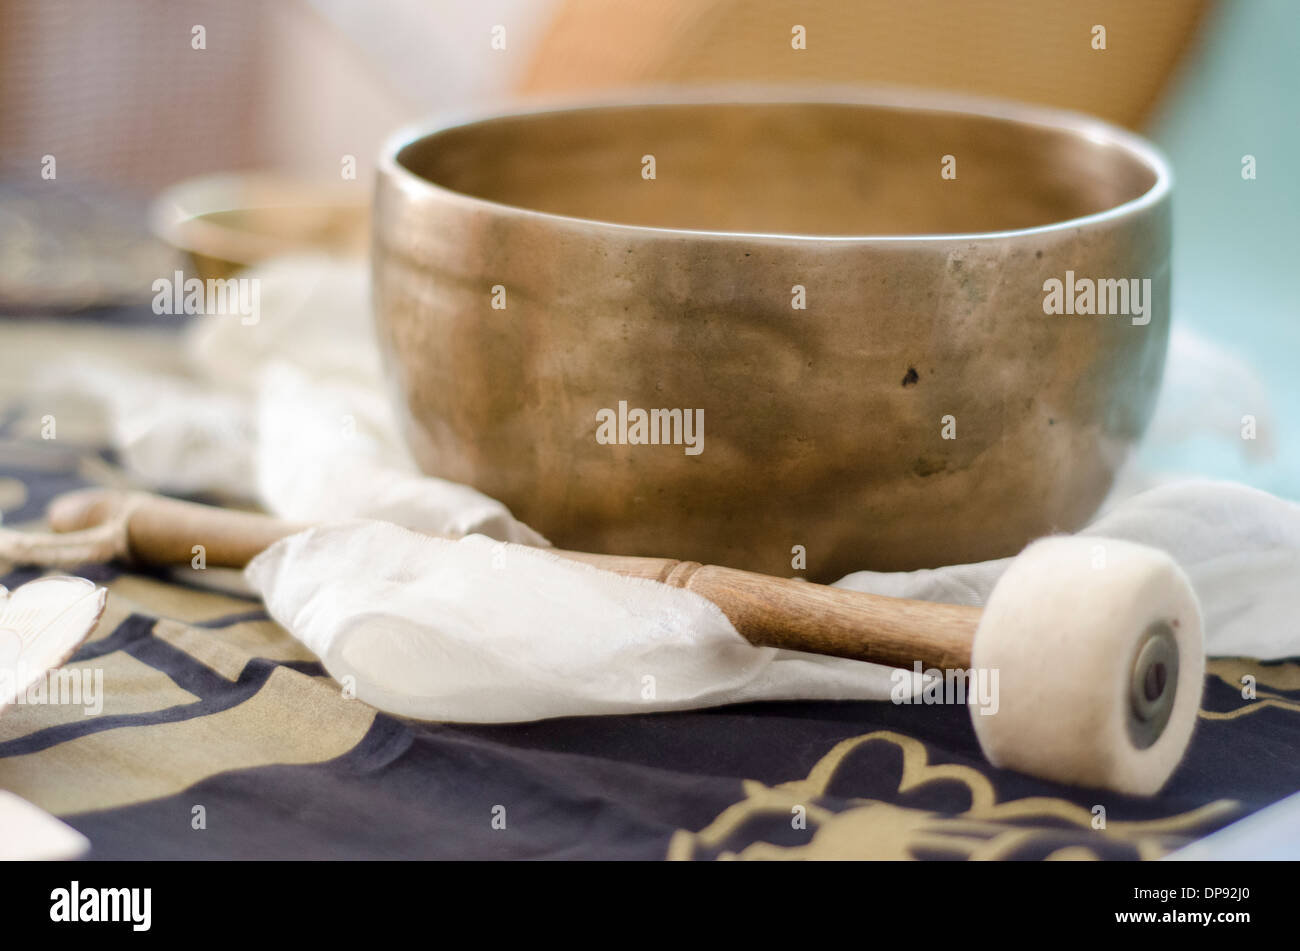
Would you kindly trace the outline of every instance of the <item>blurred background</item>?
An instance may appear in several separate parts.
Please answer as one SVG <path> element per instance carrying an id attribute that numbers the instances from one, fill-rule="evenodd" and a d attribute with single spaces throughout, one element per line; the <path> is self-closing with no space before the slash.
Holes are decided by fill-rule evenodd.
<path id="1" fill-rule="evenodd" d="M 0 0 L 0 313 L 0 393 L 16 399 L 31 363 L 58 359 L 54 324 L 95 323 L 97 332 L 68 345 L 93 350 L 115 333 L 143 352 L 155 345 L 137 333 L 167 330 L 148 307 L 151 282 L 195 251 L 227 270 L 306 244 L 353 256 L 364 255 L 364 211 L 381 142 L 402 125 L 445 110 L 465 111 L 519 96 L 560 96 L 624 86 L 691 81 L 894 83 L 980 93 L 1082 110 L 1144 132 L 1168 152 L 1175 170 L 1174 310 L 1179 327 L 1160 414 L 1141 457 L 1148 470 L 1236 479 L 1291 498 L 1300 496 L 1300 306 L 1294 284 L 1299 191 L 1300 5 L 1292 0 L 801 0 L 422 0 L 195 0 Z M 297 215 L 242 215 L 262 205 L 300 205 Z M 1258 439 L 1240 438 L 1245 414 L 1258 419 Z M 791 49 L 792 26 L 806 28 L 807 50 Z M 1096 26 L 1105 27 L 1105 49 L 1096 48 Z"/>

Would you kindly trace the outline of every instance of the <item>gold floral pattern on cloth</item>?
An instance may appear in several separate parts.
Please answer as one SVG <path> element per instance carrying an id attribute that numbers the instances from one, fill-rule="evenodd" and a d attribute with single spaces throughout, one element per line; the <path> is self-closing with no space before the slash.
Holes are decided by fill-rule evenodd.
<path id="1" fill-rule="evenodd" d="M 1140 859 L 1155 859 L 1195 839 L 1241 810 L 1234 800 L 1216 800 L 1189 811 L 1156 819 L 1132 821 L 1106 820 L 1104 828 L 1096 828 L 1094 811 L 1063 799 L 1037 796 L 999 802 L 991 779 L 977 770 L 961 764 L 931 764 L 923 742 L 892 731 L 878 731 L 838 742 L 802 779 L 770 786 L 750 780 L 744 783 L 745 798 L 727 808 L 699 832 L 678 831 L 669 842 L 668 859 L 916 859 L 928 854 L 970 859 L 1013 858 L 1027 846 L 1036 845 L 1047 859 L 1090 859 L 1102 857 L 1087 843 L 1088 836 L 1130 845 Z M 967 787 L 970 806 L 962 812 L 946 814 L 870 799 L 849 799 L 845 808 L 832 808 L 821 802 L 849 757 L 870 756 L 886 747 L 902 751 L 902 769 L 895 792 L 900 796 L 933 782 L 948 781 Z M 806 816 L 805 844 L 780 845 L 747 835 L 754 819 L 781 820 L 789 825 Z"/>
<path id="2" fill-rule="evenodd" d="M 1266 662 L 1243 658 L 1220 658 L 1207 661 L 1207 675 L 1220 681 L 1231 689 L 1241 693 L 1241 705 L 1231 710 L 1201 710 L 1199 716 L 1206 720 L 1228 720 L 1256 714 L 1266 709 L 1279 709 L 1300 714 L 1300 664 L 1294 661 Z M 1284 696 L 1280 691 L 1296 694 L 1290 697 Z"/>

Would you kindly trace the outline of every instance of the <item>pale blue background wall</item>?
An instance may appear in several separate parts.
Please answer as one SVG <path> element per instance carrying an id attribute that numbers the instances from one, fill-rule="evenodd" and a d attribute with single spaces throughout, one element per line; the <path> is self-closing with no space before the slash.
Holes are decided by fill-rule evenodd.
<path id="1" fill-rule="evenodd" d="M 1255 368 L 1266 392 L 1272 421 L 1273 461 L 1252 463 L 1243 456 L 1240 440 L 1202 436 L 1177 447 L 1148 445 L 1142 461 L 1162 468 L 1240 480 L 1293 499 L 1300 498 L 1300 250 L 1300 0 L 1222 0 L 1209 23 L 1201 49 L 1184 63 L 1179 85 L 1148 132 L 1166 151 L 1175 168 L 1174 308 L 1177 321 L 1240 355 Z M 1243 413 L 1258 412 L 1245 397 L 1236 405 L 1224 398 L 1220 423 L 1238 421 Z M 1257 157 L 1257 180 L 1245 182 L 1240 174 L 1243 154 Z"/>

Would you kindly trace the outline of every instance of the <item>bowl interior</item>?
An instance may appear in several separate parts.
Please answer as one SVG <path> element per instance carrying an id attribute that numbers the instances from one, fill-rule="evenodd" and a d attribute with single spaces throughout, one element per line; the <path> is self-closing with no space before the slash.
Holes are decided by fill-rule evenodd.
<path id="1" fill-rule="evenodd" d="M 1142 196 L 1157 183 L 1157 172 L 1136 154 L 1119 145 L 1062 128 L 976 114 L 856 104 L 753 103 L 610 106 L 500 117 L 438 131 L 399 150 L 396 161 L 413 173 L 450 190 L 498 203 L 561 215 L 629 225 L 692 230 L 824 236 L 962 234 L 1036 227 L 1095 214 Z M 646 178 L 647 156 L 654 156 L 654 179 Z"/>

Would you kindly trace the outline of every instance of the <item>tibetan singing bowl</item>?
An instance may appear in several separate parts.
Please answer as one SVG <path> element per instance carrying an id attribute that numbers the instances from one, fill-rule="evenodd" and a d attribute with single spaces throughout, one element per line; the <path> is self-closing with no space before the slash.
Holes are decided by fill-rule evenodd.
<path id="1" fill-rule="evenodd" d="M 1039 108 L 892 93 L 860 99 L 691 99 L 645 105 L 607 104 L 493 116 L 399 137 L 383 156 L 376 197 L 373 252 L 375 316 L 410 447 L 425 472 L 479 488 L 565 549 L 680 557 L 826 581 L 857 569 L 902 570 L 1010 556 L 1036 535 L 1079 528 L 1098 507 L 1124 457 L 1147 425 L 1162 372 L 1169 328 L 1170 175 L 1161 157 L 1139 138 L 1098 121 Z"/>

